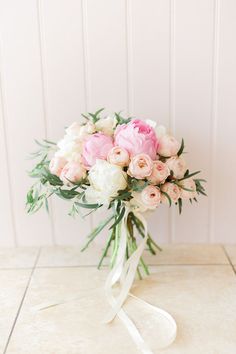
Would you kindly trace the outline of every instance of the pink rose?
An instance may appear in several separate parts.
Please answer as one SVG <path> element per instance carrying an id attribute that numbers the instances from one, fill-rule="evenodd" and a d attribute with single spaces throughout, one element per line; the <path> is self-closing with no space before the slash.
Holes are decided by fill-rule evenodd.
<path id="1" fill-rule="evenodd" d="M 128 152 L 125 149 L 118 146 L 115 146 L 110 150 L 108 154 L 107 159 L 109 163 L 117 165 L 122 167 L 127 166 L 128 166 L 130 160 Z"/>
<path id="2" fill-rule="evenodd" d="M 153 162 L 153 169 L 151 175 L 147 177 L 148 181 L 153 184 L 158 184 L 163 183 L 170 174 L 170 171 L 168 167 L 164 162 L 158 161 L 158 160 Z"/>
<path id="3" fill-rule="evenodd" d="M 85 141 L 82 154 L 85 166 L 89 168 L 95 164 L 97 159 L 106 160 L 107 158 L 108 153 L 113 147 L 113 141 L 111 137 L 106 135 L 102 133 L 96 133 L 92 135 Z"/>
<path id="4" fill-rule="evenodd" d="M 193 198 L 197 196 L 196 189 L 196 185 L 193 179 L 192 178 L 188 178 L 186 179 L 185 179 L 180 182 L 179 181 L 181 192 L 181 198 L 185 200 L 185 199 L 189 199 Z"/>
<path id="5" fill-rule="evenodd" d="M 158 151 L 157 149 L 158 154 L 164 157 L 169 157 L 173 156 L 177 154 L 180 148 L 180 144 L 173 136 L 169 135 L 165 135 L 160 138 L 159 142 Z"/>
<path id="6" fill-rule="evenodd" d="M 53 174 L 59 177 L 63 168 L 67 162 L 65 158 L 58 156 L 56 156 L 52 158 L 49 165 L 49 171 Z"/>
<path id="7" fill-rule="evenodd" d="M 133 119 L 127 124 L 118 125 L 115 131 L 115 144 L 127 150 L 131 157 L 138 154 L 143 153 L 147 154 L 154 160 L 156 159 L 156 155 L 158 146 L 158 141 L 154 130 L 151 126 L 144 122 L 137 119 Z"/>
<path id="8" fill-rule="evenodd" d="M 131 159 L 127 173 L 132 177 L 134 177 L 138 179 L 142 179 L 146 177 L 151 175 L 153 167 L 153 162 L 149 155 L 145 154 L 138 154 Z"/>
<path id="9" fill-rule="evenodd" d="M 154 209 L 159 205 L 161 200 L 161 196 L 159 188 L 149 185 L 142 190 L 142 192 L 133 192 L 132 194 L 133 198 L 130 200 L 130 204 L 132 208 L 136 209 L 137 211 L 144 212 L 148 210 L 149 209 Z"/>
<path id="10" fill-rule="evenodd" d="M 168 183 L 164 183 L 161 187 L 161 191 L 167 193 L 173 203 L 176 203 L 180 197 L 180 189 L 177 185 L 173 183 L 167 182 Z M 169 203 L 168 198 L 163 194 L 162 193 L 161 198 L 162 203 Z"/>
<path id="11" fill-rule="evenodd" d="M 178 179 L 183 178 L 184 175 L 187 169 L 187 166 L 185 160 L 180 156 L 181 157 L 175 156 L 172 157 L 166 160 L 166 163 L 169 168 L 173 173 L 173 176 Z"/>
<path id="12" fill-rule="evenodd" d="M 60 175 L 60 178 L 65 185 L 69 186 L 73 183 L 69 183 L 71 182 L 75 183 L 86 177 L 86 170 L 82 164 L 77 162 L 68 162 L 64 167 Z"/>

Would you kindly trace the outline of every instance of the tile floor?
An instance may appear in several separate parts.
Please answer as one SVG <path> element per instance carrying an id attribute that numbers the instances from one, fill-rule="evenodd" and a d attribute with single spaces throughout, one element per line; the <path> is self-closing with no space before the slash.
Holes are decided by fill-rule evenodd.
<path id="1" fill-rule="evenodd" d="M 47 247 L 40 250 L 36 248 L 0 249 L 0 353 L 17 354 L 139 354 L 122 324 L 117 319 L 110 325 L 100 324 L 108 308 L 103 296 L 103 286 L 108 270 L 105 266 L 100 272 L 96 268 L 99 251 L 95 245 L 82 255 L 78 247 Z M 136 300 L 129 298 L 125 305 L 126 310 L 135 322 L 155 354 L 236 354 L 236 277 L 234 267 L 236 268 L 236 246 L 206 245 L 176 245 L 174 246 L 163 246 L 163 251 L 154 258 L 146 254 L 146 260 L 150 265 L 151 275 L 142 281 L 135 282 L 132 292 L 139 297 L 170 312 L 176 320 L 178 327 L 178 335 L 174 344 L 162 351 L 156 348 L 158 341 L 158 328 L 145 330 L 145 316 Z M 61 305 L 40 310 L 40 307 L 64 301 Z"/>

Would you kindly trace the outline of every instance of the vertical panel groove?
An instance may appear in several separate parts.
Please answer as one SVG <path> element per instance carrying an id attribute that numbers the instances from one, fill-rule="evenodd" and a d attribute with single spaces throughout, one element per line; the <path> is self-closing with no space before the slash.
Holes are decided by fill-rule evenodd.
<path id="1" fill-rule="evenodd" d="M 218 94 L 218 77 L 219 55 L 219 42 L 220 20 L 220 0 L 215 0 L 214 5 L 214 14 L 213 43 L 212 68 L 212 87 L 211 110 L 211 122 L 212 130 L 211 141 L 211 160 L 210 179 L 209 183 L 210 191 L 209 216 L 209 221 L 208 242 L 214 242 L 215 239 L 214 234 L 214 229 L 215 207 L 215 197 L 214 199 L 215 188 L 214 173 L 216 157 L 217 133 L 217 116 Z"/>
<path id="2" fill-rule="evenodd" d="M 131 6 L 131 0 L 126 0 L 125 14 L 126 20 L 125 22 L 126 26 L 126 70 L 127 84 L 126 82 L 127 88 L 127 103 L 126 105 L 127 113 L 129 116 L 134 114 L 134 106 L 133 102 L 134 98 L 133 91 L 133 81 L 132 68 L 133 56 L 132 35 L 132 27 Z"/>
<path id="3" fill-rule="evenodd" d="M 85 103 L 84 108 L 85 106 L 85 111 L 88 112 L 90 108 L 90 95 L 91 91 L 90 88 L 89 67 L 89 59 L 88 38 L 88 30 L 87 26 L 88 26 L 87 6 L 86 1 L 82 0 L 81 0 L 81 17 L 82 33 L 83 53 L 83 60 L 84 80 L 84 91 Z M 90 230 L 92 231 L 92 230 L 94 226 L 93 217 L 91 214 L 89 217 Z"/>
<path id="4" fill-rule="evenodd" d="M 46 81 L 45 77 L 46 73 L 46 66 L 43 48 L 44 39 L 43 34 L 43 24 L 42 13 L 41 0 L 37 0 L 37 9 L 38 31 L 39 48 L 40 62 L 41 83 L 42 89 L 42 100 L 43 110 L 44 130 L 46 139 L 48 138 L 47 123 L 48 114 L 47 113 L 47 98 Z M 51 237 L 53 245 L 57 244 L 56 243 L 56 239 L 54 223 L 53 208 L 53 204 L 51 200 L 49 200 L 50 212 L 51 212 L 50 219 L 51 233 Z"/>
<path id="5" fill-rule="evenodd" d="M 169 69 L 169 129 L 174 135 L 175 131 L 175 0 L 170 0 L 170 36 L 169 40 L 170 44 L 169 53 L 169 62 L 170 66 Z M 171 243 L 175 241 L 175 211 L 172 207 L 169 212 L 169 234 L 168 241 Z"/>
<path id="6" fill-rule="evenodd" d="M 5 150 L 6 158 L 7 172 L 9 193 L 10 205 L 10 209 L 12 224 L 14 243 L 15 246 L 18 246 L 18 242 L 17 238 L 16 227 L 15 214 L 13 204 L 14 200 L 13 199 L 13 195 L 11 179 L 11 174 L 9 161 L 10 161 L 9 153 L 8 148 L 8 142 L 6 128 L 6 120 L 7 116 L 6 109 L 6 102 L 4 93 L 3 80 L 3 66 L 1 48 L 1 42 L 0 45 L 0 97 L 2 108 L 1 106 L 2 111 L 3 131 Z"/>

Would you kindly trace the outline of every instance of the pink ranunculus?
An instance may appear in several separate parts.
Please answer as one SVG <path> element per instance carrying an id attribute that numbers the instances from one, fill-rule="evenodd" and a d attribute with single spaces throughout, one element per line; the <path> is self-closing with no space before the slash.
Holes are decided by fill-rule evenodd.
<path id="1" fill-rule="evenodd" d="M 195 181 L 191 178 L 187 178 L 179 182 L 181 192 L 181 198 L 185 200 L 193 198 L 197 196 L 196 187 Z"/>
<path id="2" fill-rule="evenodd" d="M 154 160 L 156 159 L 157 150 L 158 146 L 158 141 L 154 129 L 148 124 L 138 119 L 134 119 L 127 124 L 118 125 L 115 131 L 115 144 L 121 147 L 126 149 L 129 153 L 131 157 L 141 153 L 144 153 L 148 155 Z"/>
<path id="3" fill-rule="evenodd" d="M 109 161 L 112 165 L 113 164 L 123 167 L 128 166 L 130 160 L 129 155 L 129 153 L 125 149 L 118 146 L 114 146 L 109 152 L 107 157 L 108 163 Z"/>
<path id="4" fill-rule="evenodd" d="M 157 149 L 158 154 L 164 157 L 170 157 L 176 155 L 180 148 L 180 144 L 173 136 L 169 135 L 166 134 L 160 138 L 159 142 L 158 151 Z"/>
<path id="5" fill-rule="evenodd" d="M 88 137 L 88 138 L 85 142 L 83 148 L 82 157 L 83 155 L 83 160 L 85 165 L 88 169 L 95 164 L 97 159 L 106 160 L 107 158 L 108 153 L 113 147 L 113 141 L 111 137 L 106 135 L 102 133 L 96 133 Z"/>
<path id="6" fill-rule="evenodd" d="M 159 188 L 150 185 L 146 187 L 145 187 L 141 193 L 142 201 L 149 209 L 155 208 L 160 204 L 161 198 L 161 194 Z"/>
<path id="7" fill-rule="evenodd" d="M 135 156 L 131 159 L 127 173 L 132 177 L 134 177 L 137 179 L 142 179 L 146 177 L 151 175 L 153 167 L 153 162 L 149 155 L 142 153 L 144 154 L 139 154 Z"/>
<path id="8" fill-rule="evenodd" d="M 167 182 L 168 183 L 164 183 L 161 187 L 161 191 L 167 193 L 173 203 L 176 203 L 180 197 L 180 189 L 177 185 L 173 183 Z M 167 203 L 169 202 L 168 199 L 164 193 L 161 195 L 161 199 L 162 203 Z"/>
<path id="9" fill-rule="evenodd" d="M 71 184 L 78 182 L 82 179 L 86 177 L 86 170 L 82 164 L 77 162 L 68 162 L 61 171 L 60 178 L 65 185 L 70 186 L 71 186 Z"/>
<path id="10" fill-rule="evenodd" d="M 65 158 L 63 157 L 58 156 L 54 156 L 51 160 L 49 166 L 49 171 L 53 174 L 59 177 L 61 173 L 62 169 L 63 169 L 67 162 Z"/>
<path id="11" fill-rule="evenodd" d="M 153 162 L 153 169 L 151 175 L 147 177 L 148 181 L 153 184 L 157 185 L 158 184 L 163 183 L 170 174 L 170 171 L 167 165 L 159 160 Z"/>
<path id="12" fill-rule="evenodd" d="M 169 168 L 173 173 L 173 176 L 178 179 L 184 178 L 183 177 L 187 169 L 187 165 L 185 161 L 182 156 L 178 157 L 179 156 L 174 156 L 166 160 L 166 163 Z"/>

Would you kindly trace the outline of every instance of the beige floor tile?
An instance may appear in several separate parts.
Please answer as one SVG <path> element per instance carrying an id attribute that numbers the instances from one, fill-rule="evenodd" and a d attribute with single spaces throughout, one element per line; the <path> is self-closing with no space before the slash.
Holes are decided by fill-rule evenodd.
<path id="1" fill-rule="evenodd" d="M 39 267 L 55 267 L 78 266 L 97 266 L 100 258 L 102 254 L 102 245 L 100 246 L 95 244 L 91 244 L 88 249 L 81 253 L 81 246 L 66 246 L 46 247 L 42 248 L 39 259 L 37 265 Z M 110 261 L 106 258 L 103 263 L 105 265 Z"/>
<path id="2" fill-rule="evenodd" d="M 229 264 L 228 260 L 221 246 L 219 245 L 201 245 L 162 245 L 162 251 L 157 253 L 155 256 L 146 251 L 143 258 L 146 260 L 147 264 L 154 265 L 162 264 L 163 265 L 168 264 L 172 265 L 179 264 Z M 46 247 L 41 250 L 41 254 L 38 262 L 38 266 L 52 267 L 57 266 L 64 267 L 68 266 L 97 265 L 102 253 L 102 245 L 93 244 L 85 251 L 81 252 L 81 247 L 76 246 L 72 247 L 59 246 L 55 247 Z M 105 265 L 109 264 L 109 258 L 107 257 L 103 263 Z"/>
<path id="3" fill-rule="evenodd" d="M 30 247 L 21 247 L 17 248 L 0 248 L 0 269 L 19 268 L 29 268 L 33 267 L 34 264 L 38 253 L 38 248 Z"/>
<path id="4" fill-rule="evenodd" d="M 176 244 L 174 245 L 161 245 L 162 251 L 157 253 L 155 256 L 151 255 L 149 252 L 145 252 L 145 258 L 147 263 L 151 265 L 166 264 L 178 265 L 181 264 L 195 264 L 199 265 L 216 264 L 229 264 L 228 260 L 224 252 L 223 248 L 219 245 L 193 244 Z"/>
<path id="5" fill-rule="evenodd" d="M 6 344 L 9 335 L 20 304 L 31 272 L 30 270 L 0 270 L 0 352 L 2 353 Z"/>
<path id="6" fill-rule="evenodd" d="M 236 265 L 236 245 L 226 245 L 224 246 L 227 253 L 233 265 Z"/>
<path id="7" fill-rule="evenodd" d="M 32 281 L 8 349 L 7 354 L 135 354 L 139 354 L 121 323 L 117 319 L 110 325 L 100 324 L 103 317 L 107 312 L 108 307 L 103 295 L 103 287 L 107 269 L 101 271 L 91 268 L 42 268 L 35 271 Z M 127 302 L 125 307 L 140 328 L 145 338 L 152 338 L 152 346 L 154 354 L 200 354 L 230 354 L 236 352 L 236 338 L 235 334 L 236 322 L 236 281 L 235 276 L 230 266 L 160 266 L 151 268 L 152 275 L 143 281 L 137 281 L 133 289 L 133 293 L 143 299 L 170 312 L 176 319 L 178 326 L 178 336 L 176 342 L 166 350 L 159 351 L 155 348 L 158 343 L 158 329 L 154 328 L 145 333 L 144 309 L 139 309 L 134 317 L 134 309 L 138 307 L 136 301 L 130 298 Z M 46 310 L 37 311 L 39 305 L 48 305 L 73 298 L 77 299 Z"/>

